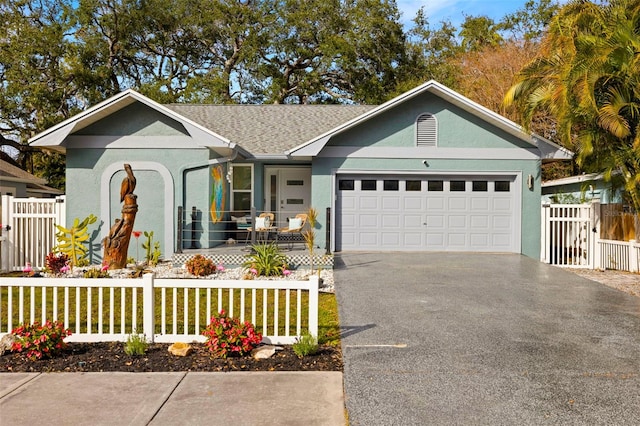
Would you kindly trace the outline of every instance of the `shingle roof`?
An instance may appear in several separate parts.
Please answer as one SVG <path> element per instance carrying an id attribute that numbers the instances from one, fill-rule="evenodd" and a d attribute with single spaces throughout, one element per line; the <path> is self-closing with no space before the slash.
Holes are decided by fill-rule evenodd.
<path id="1" fill-rule="evenodd" d="M 165 106 L 175 112 L 229 139 L 254 155 L 282 155 L 286 151 L 302 144 L 350 120 L 374 109 L 375 105 L 210 105 L 188 104 L 170 104 Z"/>
<path id="2" fill-rule="evenodd" d="M 20 168 L 15 166 L 4 160 L 0 160 L 0 177 L 11 178 L 19 179 L 20 181 L 32 183 L 37 184 L 42 184 L 46 183 L 46 180 L 37 177 Z"/>

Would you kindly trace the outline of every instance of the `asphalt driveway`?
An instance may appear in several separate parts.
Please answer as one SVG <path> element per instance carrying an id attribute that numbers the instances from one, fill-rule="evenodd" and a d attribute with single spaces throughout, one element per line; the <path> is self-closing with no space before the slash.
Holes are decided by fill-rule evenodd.
<path id="1" fill-rule="evenodd" d="M 433 253 L 343 253 L 337 255 L 334 274 L 343 334 L 345 400 L 351 425 L 516 424 L 638 424 L 640 417 L 640 299 L 520 255 Z"/>

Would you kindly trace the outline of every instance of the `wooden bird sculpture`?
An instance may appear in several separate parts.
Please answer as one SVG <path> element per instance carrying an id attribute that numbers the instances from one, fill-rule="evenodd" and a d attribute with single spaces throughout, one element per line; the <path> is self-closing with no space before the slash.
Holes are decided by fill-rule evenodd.
<path id="1" fill-rule="evenodd" d="M 127 194 L 131 194 L 134 192 L 136 184 L 136 179 L 129 164 L 124 164 L 124 168 L 127 175 L 123 180 L 121 184 L 120 197 L 120 202 L 123 202 Z"/>

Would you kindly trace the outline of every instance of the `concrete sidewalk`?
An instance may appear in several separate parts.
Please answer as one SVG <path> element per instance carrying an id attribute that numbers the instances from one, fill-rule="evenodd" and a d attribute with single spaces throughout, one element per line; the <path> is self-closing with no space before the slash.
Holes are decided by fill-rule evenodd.
<path id="1" fill-rule="evenodd" d="M 0 425 L 48 424 L 69 425 L 192 425 L 201 424 L 224 425 L 342 425 L 346 423 L 345 417 L 342 372 L 263 372 L 195 373 L 176 372 L 172 373 L 0 373 Z"/>

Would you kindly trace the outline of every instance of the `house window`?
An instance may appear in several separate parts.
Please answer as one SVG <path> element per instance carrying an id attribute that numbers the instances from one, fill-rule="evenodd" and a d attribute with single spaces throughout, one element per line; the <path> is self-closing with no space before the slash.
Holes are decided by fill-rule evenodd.
<path id="1" fill-rule="evenodd" d="M 233 174 L 231 189 L 231 210 L 236 211 L 250 211 L 253 204 L 253 192 L 252 188 L 253 176 L 253 165 L 249 164 L 234 164 L 232 167 L 232 176 Z"/>
<path id="2" fill-rule="evenodd" d="M 406 183 L 406 191 L 421 191 L 422 187 L 422 182 L 419 180 L 407 180 Z"/>
<path id="3" fill-rule="evenodd" d="M 434 191 L 438 192 L 443 191 L 444 186 L 442 180 L 429 180 L 427 184 L 427 190 L 432 192 Z"/>
<path id="4" fill-rule="evenodd" d="M 377 181 L 375 180 L 361 180 L 361 190 L 364 191 L 376 191 L 377 189 Z"/>
<path id="5" fill-rule="evenodd" d="M 486 192 L 488 189 L 488 182 L 486 181 L 473 181 L 472 184 L 472 191 L 477 192 Z"/>
<path id="6" fill-rule="evenodd" d="M 435 115 L 428 113 L 424 113 L 419 116 L 416 121 L 416 145 L 419 147 L 433 147 L 437 145 L 437 121 Z"/>
<path id="7" fill-rule="evenodd" d="M 466 188 L 466 181 L 453 180 L 451 181 L 450 182 L 450 191 L 453 192 L 464 192 Z"/>
<path id="8" fill-rule="evenodd" d="M 495 181 L 495 192 L 509 192 L 510 190 L 510 182 L 508 181 Z"/>
<path id="9" fill-rule="evenodd" d="M 339 190 L 348 191 L 346 190 L 350 191 L 354 190 L 354 180 L 352 179 L 340 179 L 339 182 Z"/>
<path id="10" fill-rule="evenodd" d="M 384 180 L 383 183 L 383 190 L 386 191 L 398 191 L 399 189 L 399 181 L 397 180 Z"/>

